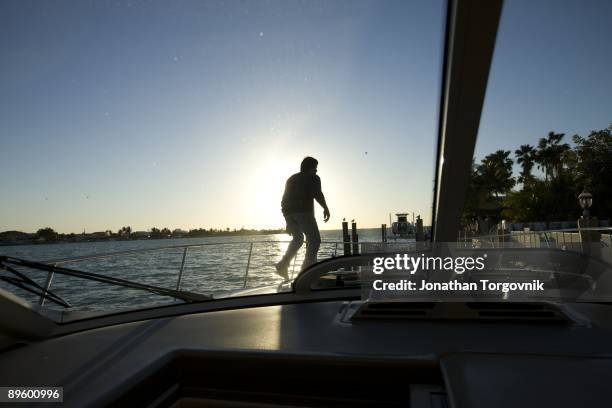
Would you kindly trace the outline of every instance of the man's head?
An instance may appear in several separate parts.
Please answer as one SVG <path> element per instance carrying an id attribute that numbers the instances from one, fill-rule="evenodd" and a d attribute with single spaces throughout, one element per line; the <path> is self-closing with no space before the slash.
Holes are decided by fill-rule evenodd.
<path id="1" fill-rule="evenodd" d="M 316 174 L 318 163 L 318 162 L 315 158 L 311 157 L 308 156 L 303 159 L 301 163 L 300 171 L 303 173 L 309 173 Z"/>

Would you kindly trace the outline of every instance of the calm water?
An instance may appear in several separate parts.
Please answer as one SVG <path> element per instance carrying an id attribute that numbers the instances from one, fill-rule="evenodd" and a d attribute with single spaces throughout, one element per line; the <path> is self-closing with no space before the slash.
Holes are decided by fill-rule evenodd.
<path id="1" fill-rule="evenodd" d="M 253 244 L 246 288 L 260 287 L 282 283 L 282 279 L 274 273 L 274 265 L 282 256 L 291 237 L 284 234 L 248 236 L 188 238 L 178 239 L 127 241 L 116 241 L 38 245 L 6 246 L 0 247 L 0 254 L 36 261 L 47 261 L 125 251 L 185 245 L 203 245 L 187 249 L 181 289 L 206 294 L 218 294 L 231 290 L 243 288 L 250 245 Z M 62 263 L 62 266 L 161 287 L 175 288 L 183 254 L 183 247 L 141 253 Z M 140 307 L 168 303 L 174 300 L 141 291 L 60 275 L 54 275 L 51 290 L 72 304 L 75 310 L 108 310 Z M 330 241 L 341 241 L 341 231 L 321 231 L 322 242 L 319 259 L 342 254 L 342 246 Z M 376 229 L 359 230 L 360 242 L 380 241 L 380 231 Z M 1 287 L 35 303 L 39 299 L 14 287 L 0 283 Z M 27 270 L 29 276 L 41 285 L 45 283 L 47 272 Z M 289 272 L 298 273 L 306 249 L 303 247 L 298 255 L 296 264 Z M 52 302 L 45 304 L 52 308 L 57 308 Z"/>

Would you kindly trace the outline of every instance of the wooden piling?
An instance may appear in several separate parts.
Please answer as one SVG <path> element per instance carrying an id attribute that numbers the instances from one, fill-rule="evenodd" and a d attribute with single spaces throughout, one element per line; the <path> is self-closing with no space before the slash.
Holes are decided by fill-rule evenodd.
<path id="1" fill-rule="evenodd" d="M 423 222 L 419 215 L 416 219 L 416 223 L 415 240 L 418 241 L 423 241 L 425 240 L 423 226 Z"/>
<path id="2" fill-rule="evenodd" d="M 344 255 L 351 255 L 350 236 L 349 237 L 348 226 L 348 222 L 347 222 L 343 219 L 342 223 L 343 239 L 343 244 Z"/>
<path id="3" fill-rule="evenodd" d="M 352 250 L 353 254 L 355 255 L 359 254 L 359 246 L 358 241 L 357 226 L 356 222 L 352 222 L 351 225 L 351 238 L 353 243 Z"/>

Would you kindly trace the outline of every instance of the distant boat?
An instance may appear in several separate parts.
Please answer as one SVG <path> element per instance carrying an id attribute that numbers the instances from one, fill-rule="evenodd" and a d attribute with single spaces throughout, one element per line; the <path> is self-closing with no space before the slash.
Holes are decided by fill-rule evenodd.
<path id="1" fill-rule="evenodd" d="M 395 238 L 413 238 L 415 235 L 415 228 L 414 224 L 409 222 L 407 216 L 408 218 L 408 213 L 396 213 L 397 221 L 392 223 L 391 228 L 392 226 L 392 232 Z"/>

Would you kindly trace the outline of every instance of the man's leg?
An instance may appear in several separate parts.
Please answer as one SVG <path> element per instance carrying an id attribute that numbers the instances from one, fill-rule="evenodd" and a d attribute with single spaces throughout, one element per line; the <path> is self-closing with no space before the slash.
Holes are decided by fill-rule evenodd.
<path id="1" fill-rule="evenodd" d="M 301 214 L 296 214 L 298 223 L 306 236 L 307 247 L 306 251 L 306 255 L 301 269 L 304 270 L 309 266 L 317 262 L 317 255 L 321 242 L 319 230 L 313 213 L 299 213 Z"/>
<path id="2" fill-rule="evenodd" d="M 284 256 L 282 258 L 276 265 L 277 273 L 287 279 L 288 277 L 288 268 L 292 260 L 296 255 L 304 241 L 303 234 L 303 230 L 293 214 L 290 214 L 285 216 L 287 231 L 292 236 L 292 240 L 289 245 Z"/>

